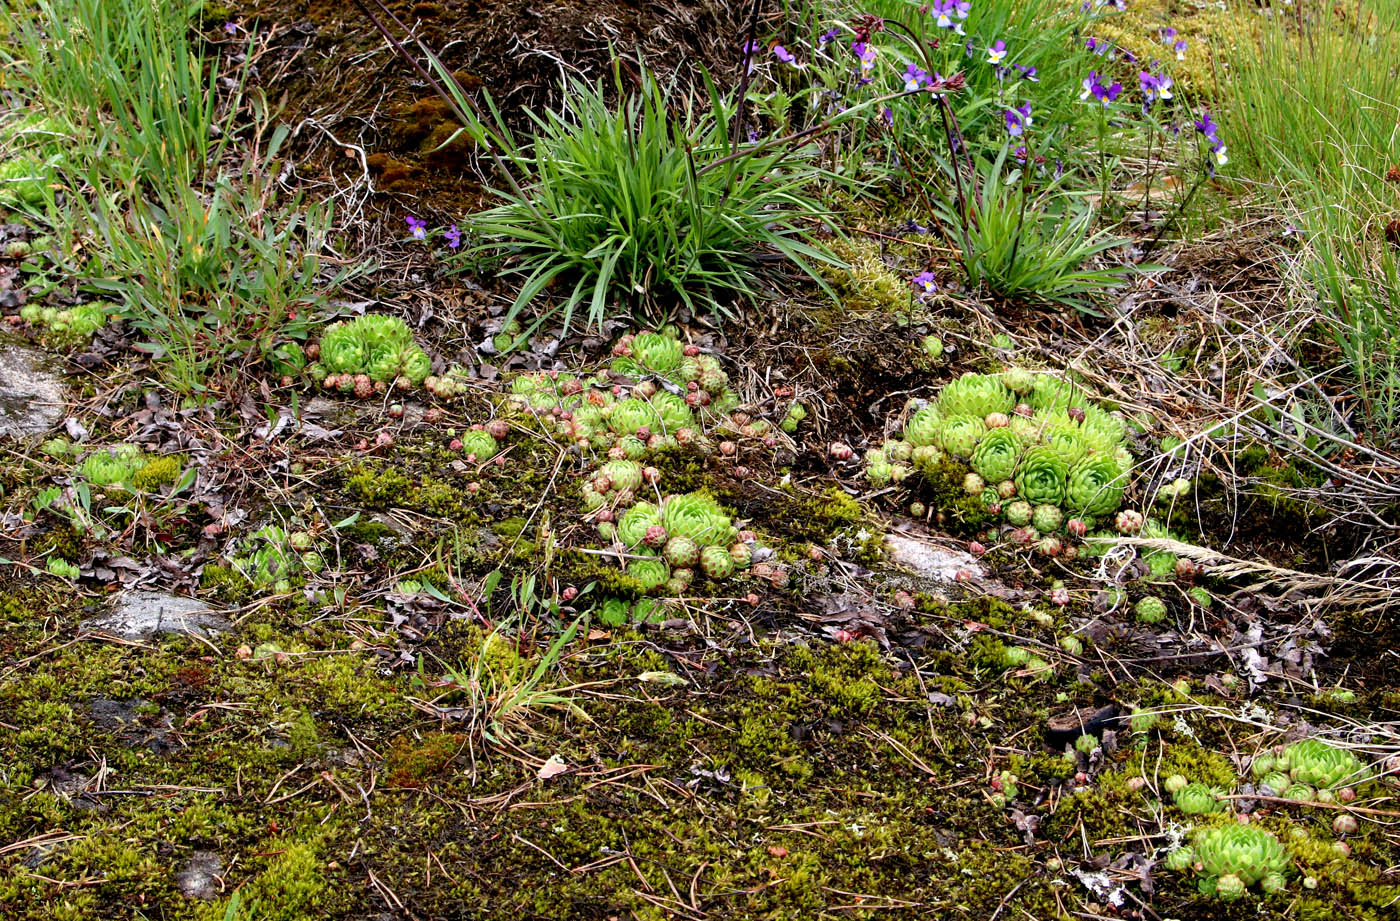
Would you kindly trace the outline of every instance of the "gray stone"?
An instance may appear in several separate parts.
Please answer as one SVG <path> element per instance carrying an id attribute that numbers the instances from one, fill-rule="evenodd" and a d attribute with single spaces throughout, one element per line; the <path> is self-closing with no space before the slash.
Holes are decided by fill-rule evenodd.
<path id="1" fill-rule="evenodd" d="M 885 550 L 891 563 L 908 570 L 917 576 L 937 582 L 954 582 L 961 570 L 973 581 L 984 578 L 984 569 L 970 553 L 954 550 L 917 538 L 896 533 L 891 533 L 885 537 Z"/>
<path id="2" fill-rule="evenodd" d="M 58 423 L 63 415 L 65 400 L 61 378 L 47 367 L 52 361 L 45 353 L 0 339 L 0 436 L 25 437 L 46 432 Z"/>
<path id="3" fill-rule="evenodd" d="M 232 626 L 229 621 L 198 600 L 179 597 L 155 591 L 128 592 L 119 599 L 115 608 L 108 614 L 82 622 L 83 631 L 110 633 L 129 640 L 145 640 L 160 634 L 183 634 L 203 638 L 229 630 Z"/>
<path id="4" fill-rule="evenodd" d="M 218 854 L 207 851 L 196 851 L 174 877 L 177 887 L 188 898 L 210 900 L 218 896 L 221 888 L 219 878 L 225 868 L 222 859 Z"/>

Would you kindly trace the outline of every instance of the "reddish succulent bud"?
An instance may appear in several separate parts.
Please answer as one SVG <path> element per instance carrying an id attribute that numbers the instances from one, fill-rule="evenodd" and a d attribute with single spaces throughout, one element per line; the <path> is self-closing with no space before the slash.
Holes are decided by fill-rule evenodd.
<path id="1" fill-rule="evenodd" d="M 746 479 L 750 474 L 750 468 L 744 465 L 736 465 L 733 471 L 735 476 L 742 479 Z"/>
<path id="2" fill-rule="evenodd" d="M 627 455 L 626 450 L 620 445 L 615 445 L 608 449 L 607 455 L 611 459 L 617 460 L 626 459 Z"/>
<path id="3" fill-rule="evenodd" d="M 399 419 L 403 418 L 405 410 L 402 404 L 396 404 L 391 404 L 388 409 L 388 413 L 391 418 Z"/>
<path id="4" fill-rule="evenodd" d="M 478 493 L 482 485 L 477 481 L 472 481 L 467 484 L 466 488 L 469 493 Z"/>
<path id="5" fill-rule="evenodd" d="M 857 635 L 853 632 L 844 628 L 840 628 L 833 634 L 833 638 L 840 643 L 850 643 L 857 639 Z"/>
<path id="6" fill-rule="evenodd" d="M 748 529 L 738 531 L 737 540 L 744 543 L 753 543 L 756 541 L 757 537 L 755 532 Z"/>
<path id="7" fill-rule="evenodd" d="M 279 382 L 281 387 L 290 387 L 293 383 L 293 378 L 289 375 L 282 375 Z"/>
<path id="8" fill-rule="evenodd" d="M 1084 409 L 1077 407 L 1072 407 L 1067 410 L 1067 415 L 1074 421 L 1081 424 L 1085 421 L 1086 415 Z"/>
<path id="9" fill-rule="evenodd" d="M 1062 607 L 1068 605 L 1070 598 L 1067 588 L 1062 587 L 1053 589 L 1050 596 L 1051 602 L 1056 605 Z"/>
<path id="10" fill-rule="evenodd" d="M 698 346 L 691 344 L 687 344 L 683 350 L 683 354 L 687 357 L 695 357 L 700 354 L 700 350 Z"/>
<path id="11" fill-rule="evenodd" d="M 615 520 L 615 513 L 610 509 L 605 507 L 598 510 L 596 514 L 596 520 L 599 522 L 611 522 Z"/>
<path id="12" fill-rule="evenodd" d="M 1066 530 L 1069 535 L 1078 538 L 1082 538 L 1087 535 L 1088 528 L 1087 524 L 1084 520 L 1077 518 L 1073 518 L 1068 521 L 1066 525 Z"/>
<path id="13" fill-rule="evenodd" d="M 686 404 L 692 409 L 698 408 L 702 405 L 701 400 L 701 392 L 696 390 L 689 391 L 685 398 Z"/>
<path id="14" fill-rule="evenodd" d="M 510 426 L 503 420 L 493 420 L 485 426 L 485 430 L 493 437 L 498 440 L 505 440 L 509 434 Z"/>
<path id="15" fill-rule="evenodd" d="M 449 450 L 454 451 L 458 451 L 462 450 L 463 444 L 461 440 L 457 438 L 453 438 L 448 445 Z"/>
<path id="16" fill-rule="evenodd" d="M 746 597 L 746 602 L 752 606 L 757 606 L 760 602 L 759 596 L 755 593 L 750 592 Z"/>
<path id="17" fill-rule="evenodd" d="M 376 445 L 380 447 L 388 447 L 394 445 L 394 438 L 388 432 L 382 431 L 376 435 Z"/>
<path id="18" fill-rule="evenodd" d="M 651 436 L 652 432 L 648 426 L 643 426 L 638 428 L 635 434 L 637 438 L 643 441 L 647 441 Z"/>
<path id="19" fill-rule="evenodd" d="M 770 435 L 763 438 L 763 444 L 770 449 L 776 447 L 776 439 Z"/>
<path id="20" fill-rule="evenodd" d="M 719 444 L 719 450 L 722 455 L 729 456 L 733 456 L 737 450 L 737 445 L 731 441 L 724 441 Z"/>
<path id="21" fill-rule="evenodd" d="M 424 421 L 428 423 L 436 423 L 441 421 L 443 416 L 442 411 L 436 407 L 431 407 L 424 412 Z"/>
<path id="22" fill-rule="evenodd" d="M 647 528 L 644 537 L 644 542 L 651 547 L 660 547 L 666 543 L 668 535 L 664 527 L 660 525 L 653 525 Z"/>
<path id="23" fill-rule="evenodd" d="M 833 442 L 829 448 L 829 455 L 835 459 L 843 461 L 850 460 L 854 454 L 853 448 L 843 442 Z"/>
<path id="24" fill-rule="evenodd" d="M 968 552 L 975 556 L 983 556 L 986 552 L 986 548 L 981 542 L 973 541 L 968 546 Z"/>
<path id="25" fill-rule="evenodd" d="M 319 342 L 313 342 L 306 345 L 304 351 L 307 359 L 313 361 L 317 360 L 320 357 L 321 349 Z"/>
<path id="26" fill-rule="evenodd" d="M 648 483 L 654 483 L 658 481 L 660 476 L 660 470 L 652 465 L 644 468 L 642 472 L 643 480 Z"/>
<path id="27" fill-rule="evenodd" d="M 657 385 L 652 380 L 645 380 L 640 383 L 634 388 L 634 392 L 640 397 L 645 398 L 649 398 L 657 392 Z"/>
<path id="28" fill-rule="evenodd" d="M 571 585 L 565 587 L 560 594 L 560 600 L 566 603 L 571 601 L 578 596 L 578 589 Z"/>
<path id="29" fill-rule="evenodd" d="M 1016 415 L 1028 418 L 1032 417 L 1034 413 L 1033 407 L 1027 403 L 1018 403 L 1013 410 Z"/>
<path id="30" fill-rule="evenodd" d="M 648 438 L 646 443 L 649 448 L 654 450 L 659 449 L 665 445 L 665 438 L 659 434 L 654 433 Z"/>

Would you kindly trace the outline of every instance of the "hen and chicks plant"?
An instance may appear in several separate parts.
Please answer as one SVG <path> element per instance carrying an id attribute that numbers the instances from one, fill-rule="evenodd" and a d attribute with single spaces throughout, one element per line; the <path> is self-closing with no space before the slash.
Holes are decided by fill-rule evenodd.
<path id="1" fill-rule="evenodd" d="M 1283 845 L 1273 834 L 1257 826 L 1233 824 L 1200 829 L 1193 837 L 1191 846 L 1180 848 L 1168 855 L 1166 863 L 1169 869 L 1180 871 L 1190 870 L 1196 875 L 1199 892 L 1229 901 L 1243 897 L 1250 888 L 1256 886 L 1266 894 L 1278 893 L 1285 888 L 1289 859 Z"/>
<path id="2" fill-rule="evenodd" d="M 936 399 L 915 410 L 904 426 L 903 440 L 892 440 L 866 455 L 866 475 L 875 486 L 901 482 L 913 469 L 928 473 L 950 456 L 969 465 L 963 488 L 978 498 L 986 511 L 1025 533 L 1028 543 L 1066 531 L 1080 537 L 1099 519 L 1111 516 L 1121 506 L 1133 461 L 1126 444 L 1129 423 L 1121 415 L 1096 406 L 1076 384 L 1050 375 L 1013 367 L 999 374 L 968 373 L 944 386 Z M 1058 540 L 1045 542 L 1045 550 L 1058 550 L 1062 544 Z"/>
<path id="3" fill-rule="evenodd" d="M 334 323 L 325 331 L 315 352 L 317 360 L 306 369 L 311 377 L 328 388 L 366 398 L 393 385 L 405 390 L 422 384 L 431 373 L 431 361 L 401 318 L 382 315 L 366 315 L 351 320 Z"/>

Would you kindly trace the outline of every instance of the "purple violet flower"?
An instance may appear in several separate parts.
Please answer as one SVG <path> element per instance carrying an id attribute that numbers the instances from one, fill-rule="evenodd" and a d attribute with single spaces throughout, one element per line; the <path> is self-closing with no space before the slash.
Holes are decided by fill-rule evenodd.
<path id="1" fill-rule="evenodd" d="M 413 238 L 421 241 L 426 239 L 427 234 L 426 223 L 412 215 L 408 215 L 405 219 Z"/>
<path id="2" fill-rule="evenodd" d="M 772 49 L 773 56 L 785 64 L 796 65 L 796 57 L 781 45 L 775 45 Z"/>
<path id="3" fill-rule="evenodd" d="M 917 90 L 931 82 L 928 74 L 911 62 L 907 67 L 905 78 L 904 88 L 906 92 L 911 92 Z"/>
<path id="4" fill-rule="evenodd" d="M 938 290 L 938 286 L 935 275 L 929 271 L 924 271 L 914 276 L 911 280 L 912 286 L 918 291 L 923 294 L 932 294 Z"/>
<path id="5" fill-rule="evenodd" d="M 456 224 L 451 224 L 443 235 L 451 249 L 455 250 L 460 247 L 461 239 L 461 233 Z"/>
<path id="6" fill-rule="evenodd" d="M 996 65 L 1001 63 L 1007 55 L 1007 50 L 1004 41 L 998 39 L 992 46 L 988 48 L 988 54 L 987 63 Z"/>

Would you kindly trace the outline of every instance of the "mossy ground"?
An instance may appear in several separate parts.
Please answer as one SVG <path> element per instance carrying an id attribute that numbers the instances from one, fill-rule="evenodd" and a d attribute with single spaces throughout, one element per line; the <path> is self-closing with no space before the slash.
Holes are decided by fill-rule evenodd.
<path id="1" fill-rule="evenodd" d="M 856 214 L 849 272 L 830 275 L 845 303 L 788 312 L 735 334 L 729 352 L 755 355 L 813 409 L 791 445 L 740 444 L 736 457 L 677 450 L 650 456 L 665 492 L 708 491 L 774 549 L 787 581 L 698 582 L 694 600 L 643 626 L 608 629 L 585 617 L 596 598 L 640 594 L 579 513 L 579 485 L 590 464 L 514 413 L 503 464 L 472 465 L 446 447 L 454 431 L 498 412 L 481 394 L 446 407 L 449 422 L 396 425 L 365 403 L 344 442 L 243 442 L 238 422 L 199 416 L 218 452 L 184 445 L 144 482 L 142 498 L 96 494 L 101 531 L 31 506 L 67 469 L 21 449 L 0 458 L 0 492 L 8 512 L 32 512 L 0 554 L 26 564 L 0 570 L 0 919 L 444 918 L 515 919 L 1103 918 L 1386 920 L 1400 900 L 1400 846 L 1390 828 L 1394 780 L 1363 785 L 1357 803 L 1371 809 L 1341 854 L 1328 809 L 1257 803 L 1250 815 L 1288 844 L 1293 865 L 1286 894 L 1228 904 L 1200 899 L 1192 879 L 1157 865 L 1192 822 L 1163 793 L 1171 774 L 1230 790 L 1245 781 L 1248 758 L 1289 728 L 1380 725 L 1400 706 L 1382 651 L 1400 640 L 1390 612 L 1326 611 L 1330 636 L 1288 598 L 1207 579 L 1222 602 L 1206 612 L 1174 590 L 1163 634 L 1095 606 L 1096 576 L 1000 547 L 983 559 L 989 577 L 964 591 L 893 572 L 881 551 L 883 531 L 918 499 L 936 540 L 971 538 L 984 523 L 954 464 L 874 498 L 827 451 L 832 441 L 877 445 L 902 403 L 965 371 L 996 368 L 1010 353 L 953 297 L 915 300 L 904 278 L 930 258 L 926 246 L 884 246 L 870 213 Z M 1201 475 L 1171 519 L 1172 530 L 1298 568 L 1321 569 L 1355 539 L 1291 491 L 1321 485 L 1314 473 L 1272 450 L 1247 448 L 1228 475 Z M 367 164 L 381 192 L 413 192 L 453 217 L 480 200 L 444 107 L 396 77 Z M 205 641 L 170 636 L 132 642 L 82 631 L 133 573 L 226 610 L 235 626 Z M 1142 37 L 1159 23 L 1226 52 L 1256 8 L 1143 0 L 1109 37 L 1145 57 L 1161 50 Z M 328 566 L 296 575 L 285 592 L 250 584 L 231 562 L 239 536 L 278 521 L 306 529 Z M 377 36 L 348 34 L 338 2 L 280 1 L 205 9 L 206 22 L 310 21 L 318 31 L 307 47 L 369 62 Z M 1160 710 L 1146 732 L 1111 722 L 1096 754 L 1072 753 L 1047 728 L 1065 712 Z M 444 26 L 468 8 L 528 17 L 528 3 L 389 3 L 423 23 L 426 43 L 466 55 L 474 46 Z M 1252 617 L 1270 630 L 1268 654 L 1297 649 L 1318 661 L 1249 692 L 1240 656 Z M 299 66 L 301 31 L 271 35 L 291 73 L 290 106 L 308 113 L 343 83 Z M 543 84 L 555 67 L 542 55 L 523 56 L 485 82 L 509 90 Z M 219 855 L 213 899 L 184 895 L 179 876 L 196 852 Z M 82 420 L 97 433 L 143 408 L 139 383 Z M 567 46 L 605 5 L 567 4 L 551 38 Z M 1172 315 L 1145 312 L 1147 330 L 1204 365 Z M 76 587 L 40 573 L 48 555 L 91 565 Z M 1181 84 L 1209 98 L 1212 59 L 1195 55 Z M 369 111 L 385 86 L 377 62 L 374 77 L 345 89 Z M 627 8 L 624 25 L 666 42 L 649 17 Z M 929 361 L 918 345 L 928 333 L 947 338 L 948 354 Z M 549 662 L 550 643 L 578 617 L 580 634 Z M 1063 578 L 1073 590 L 1068 606 L 1047 603 L 1047 588 Z M 186 462 L 202 472 L 196 489 L 172 488 Z M 479 85 L 477 61 L 453 58 L 463 83 Z M 1046 666 L 1012 667 L 1007 650 L 1025 648 Z M 399 231 L 401 201 L 373 199 Z M 696 28 L 697 48 L 736 31 Z M 397 591 L 406 578 L 432 587 L 409 600 Z M 98 395 L 91 376 L 75 382 L 78 397 Z M 351 448 L 385 431 L 392 445 Z M 712 17 L 738 7 L 701 3 Z"/>

